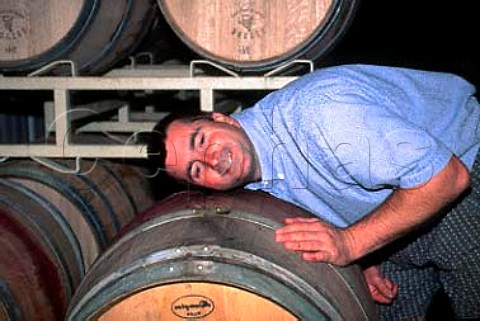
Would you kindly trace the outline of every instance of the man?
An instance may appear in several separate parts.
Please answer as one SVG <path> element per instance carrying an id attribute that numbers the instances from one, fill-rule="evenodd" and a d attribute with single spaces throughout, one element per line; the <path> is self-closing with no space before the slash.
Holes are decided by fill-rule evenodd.
<path id="1" fill-rule="evenodd" d="M 386 320 L 418 320 L 423 318 L 434 294 L 442 288 L 449 296 L 457 318 L 480 318 L 480 244 L 476 234 L 480 229 L 479 199 L 477 182 L 480 166 L 475 160 L 479 147 L 480 106 L 474 96 L 474 87 L 455 75 L 397 68 L 362 65 L 349 65 L 322 69 L 307 75 L 268 95 L 252 107 L 231 116 L 215 113 L 184 118 L 174 114 L 160 122 L 153 132 L 149 153 L 158 166 L 165 168 L 168 175 L 182 182 L 219 190 L 241 187 L 264 190 L 277 197 L 296 204 L 314 213 L 319 219 L 289 218 L 283 227 L 276 231 L 276 239 L 287 249 L 301 252 L 303 260 L 320 261 L 343 266 L 362 259 L 379 260 L 381 271 L 375 264 L 365 269 L 364 274 L 374 299 L 382 304 L 382 317 Z M 471 171 L 473 190 L 468 189 Z"/>

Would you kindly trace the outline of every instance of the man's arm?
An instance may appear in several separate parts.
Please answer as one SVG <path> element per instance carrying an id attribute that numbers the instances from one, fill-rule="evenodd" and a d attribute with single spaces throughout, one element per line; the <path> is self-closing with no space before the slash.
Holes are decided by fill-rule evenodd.
<path id="1" fill-rule="evenodd" d="M 412 189 L 398 189 L 379 207 L 364 219 L 346 229 L 347 238 L 349 243 L 350 255 L 355 260 L 377 249 L 406 234 L 439 213 L 442 208 L 456 199 L 469 185 L 469 172 L 457 157 L 452 157 L 444 169 L 422 186 Z"/>
<path id="2" fill-rule="evenodd" d="M 304 260 L 322 261 L 338 265 L 346 265 L 380 248 L 413 230 L 438 214 L 442 208 L 457 198 L 469 186 L 469 172 L 457 157 L 453 156 L 445 167 L 435 176 L 426 183 L 416 188 L 395 190 L 385 202 L 363 219 L 344 229 L 339 229 L 317 219 L 286 219 L 286 226 L 276 230 L 276 241 L 282 242 L 287 249 L 301 251 Z"/>

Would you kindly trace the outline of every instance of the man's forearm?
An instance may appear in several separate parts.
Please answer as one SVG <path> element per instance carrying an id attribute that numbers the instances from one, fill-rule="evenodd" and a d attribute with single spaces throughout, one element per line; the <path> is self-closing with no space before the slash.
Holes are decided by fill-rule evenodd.
<path id="1" fill-rule="evenodd" d="M 351 253 L 352 259 L 357 259 L 401 237 L 435 216 L 439 213 L 441 209 L 454 200 L 469 186 L 469 172 L 457 157 L 452 158 L 442 171 L 441 171 L 428 182 L 420 187 L 412 189 L 398 189 L 382 204 L 368 216 L 344 230 Z"/>

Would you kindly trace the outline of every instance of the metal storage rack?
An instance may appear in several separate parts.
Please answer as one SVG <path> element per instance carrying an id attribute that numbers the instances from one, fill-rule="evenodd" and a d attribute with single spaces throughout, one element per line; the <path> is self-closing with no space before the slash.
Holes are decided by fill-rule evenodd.
<path id="1" fill-rule="evenodd" d="M 75 67 L 71 61 L 56 62 L 53 64 L 70 64 L 72 76 L 43 76 L 41 74 L 53 66 L 47 66 L 25 77 L 0 76 L 0 95 L 2 90 L 29 91 L 41 90 L 51 92 L 53 96 L 53 101 L 44 103 L 44 112 L 45 126 L 49 134 L 54 132 L 54 142 L 42 144 L 0 144 L 0 161 L 12 157 L 30 157 L 37 160 L 52 158 L 137 158 L 147 158 L 146 149 L 144 145 L 136 143 L 134 138 L 138 133 L 150 131 L 156 122 L 152 119 L 159 118 L 146 108 L 145 113 L 142 118 L 146 121 L 132 121 L 128 105 L 116 106 L 118 114 L 115 121 L 106 121 L 88 124 L 81 128 L 82 131 L 120 131 L 131 134 L 132 140 L 125 144 L 72 144 L 69 128 L 75 117 L 69 117 L 70 113 L 74 107 L 70 103 L 70 93 L 74 91 L 139 90 L 143 91 L 182 90 L 198 91 L 201 110 L 210 111 L 214 110 L 216 92 L 228 90 L 236 91 L 269 90 L 279 89 L 298 77 L 295 76 L 275 76 L 282 70 L 289 67 L 293 64 L 307 64 L 310 70 L 314 70 L 311 61 L 293 61 L 286 65 L 260 76 L 241 76 L 231 71 L 207 61 L 191 61 L 190 66 L 172 66 L 167 68 L 153 65 L 138 66 L 134 63 L 121 69 L 115 69 L 101 77 L 83 76 L 76 76 Z M 210 76 L 197 73 L 198 67 L 203 64 L 211 65 L 223 72 L 224 76 Z M 99 111 L 112 107 L 98 105 Z M 82 117 L 76 113 L 76 118 Z"/>

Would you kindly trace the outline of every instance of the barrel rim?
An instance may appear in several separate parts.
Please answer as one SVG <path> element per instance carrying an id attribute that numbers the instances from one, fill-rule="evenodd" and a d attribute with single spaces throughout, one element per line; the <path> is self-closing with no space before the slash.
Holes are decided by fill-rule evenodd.
<path id="1" fill-rule="evenodd" d="M 274 263 L 247 252 L 225 248 L 218 248 L 218 253 L 210 253 L 205 256 L 192 257 L 189 251 L 202 252 L 205 245 L 196 245 L 183 248 L 184 252 L 179 253 L 176 249 L 169 249 L 153 253 L 144 259 L 133 262 L 120 271 L 116 271 L 90 288 L 86 293 L 82 293 L 80 286 L 67 312 L 68 320 L 83 320 L 92 317 L 98 317 L 117 302 L 148 289 L 158 286 L 187 281 L 183 276 L 183 271 L 189 271 L 188 281 L 215 283 L 235 287 L 266 298 L 305 321 L 318 321 L 325 316 L 324 311 L 320 311 L 314 305 L 315 300 L 324 302 L 329 309 L 330 315 L 337 316 L 332 320 L 340 320 L 340 314 L 319 292 L 294 273 Z M 206 280 L 206 269 L 197 269 L 198 265 L 204 266 L 214 264 L 217 271 L 219 266 L 226 274 L 216 273 L 209 274 Z M 236 265 L 231 263 L 238 258 L 248 258 L 258 264 L 246 264 L 246 261 L 237 261 Z M 293 305 L 288 303 L 293 297 L 298 298 Z M 156 282 L 148 282 L 153 274 Z M 230 264 L 225 263 L 227 257 L 231 258 Z M 175 278 L 175 271 L 180 271 Z M 282 271 L 275 274 L 271 271 Z M 123 289 L 120 285 L 128 285 Z M 265 269 L 259 269 L 262 264 Z M 159 260 L 169 258 L 163 262 Z M 94 274 L 94 268 L 90 273 Z M 243 280 L 249 280 L 248 284 Z M 278 276 L 283 276 L 282 280 Z M 272 298 L 272 293 L 276 294 Z"/>

